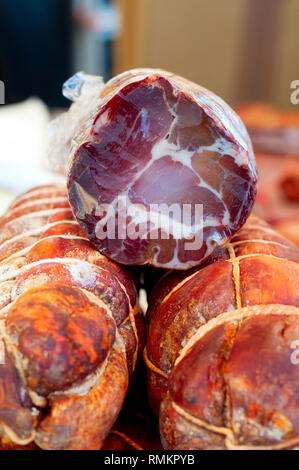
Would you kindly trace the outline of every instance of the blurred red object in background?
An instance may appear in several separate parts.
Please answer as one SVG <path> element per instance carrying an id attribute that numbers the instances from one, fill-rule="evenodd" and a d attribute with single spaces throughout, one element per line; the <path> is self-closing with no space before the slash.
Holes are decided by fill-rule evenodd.
<path id="1" fill-rule="evenodd" d="M 292 242 L 299 246 L 299 111 L 280 111 L 271 105 L 262 103 L 249 103 L 238 107 L 237 111 L 247 127 L 255 152 L 259 174 L 258 194 L 254 209 L 254 213 L 264 219 L 273 226 Z"/>
<path id="2" fill-rule="evenodd" d="M 249 103 L 239 106 L 236 110 L 244 122 L 251 138 L 255 151 L 278 154 L 288 154 L 299 155 L 299 111 L 279 110 L 270 104 L 260 103 Z"/>

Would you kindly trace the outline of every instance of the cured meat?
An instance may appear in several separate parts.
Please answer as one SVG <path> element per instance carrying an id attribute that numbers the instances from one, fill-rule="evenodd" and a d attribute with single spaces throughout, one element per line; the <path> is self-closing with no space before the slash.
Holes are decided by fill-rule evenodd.
<path id="1" fill-rule="evenodd" d="M 125 409 L 113 428 L 103 446 L 102 450 L 163 450 L 159 437 L 158 423 L 156 421 L 148 411 L 144 412 L 136 412 L 132 409 Z"/>
<path id="2" fill-rule="evenodd" d="M 299 162 L 298 157 L 285 155 L 263 154 L 257 153 L 256 158 L 259 170 L 259 187 L 255 205 L 253 210 L 254 214 L 264 219 L 273 227 L 296 245 L 299 246 L 299 206 L 296 200 L 298 197 L 298 188 Z"/>
<path id="3" fill-rule="evenodd" d="M 278 223 L 273 224 L 276 230 L 291 241 L 299 248 L 299 212 L 298 215 L 276 222 Z"/>
<path id="4" fill-rule="evenodd" d="M 63 127 L 67 137 L 63 143 L 53 140 L 52 148 L 56 146 L 55 152 L 72 153 L 68 171 L 68 187 L 69 199 L 75 216 L 87 236 L 102 253 L 123 264 L 149 264 L 163 268 L 184 269 L 197 265 L 210 255 L 216 246 L 224 244 L 246 221 L 255 199 L 257 178 L 254 157 L 248 135 L 240 119 L 226 103 L 209 91 L 185 79 L 161 70 L 137 69 L 125 73 L 114 78 L 104 86 L 99 86 L 99 92 L 88 94 L 89 115 L 83 97 L 71 107 L 69 127 L 73 133 Z M 83 86 L 78 77 L 72 79 L 66 90 L 74 87 L 76 97 Z M 64 115 L 64 126 L 68 122 Z"/>
<path id="5" fill-rule="evenodd" d="M 157 418 L 149 407 L 146 392 L 146 372 L 143 364 L 138 373 L 134 378 L 121 413 L 103 446 L 103 450 L 163 450 L 160 440 L 158 422 Z"/>
<path id="6" fill-rule="evenodd" d="M 259 188 L 253 212 L 264 219 L 299 247 L 299 204 L 299 158 L 299 115 L 298 111 L 279 110 L 270 105 L 261 103 L 250 103 L 239 107 L 237 111 L 243 120 L 247 128 L 255 150 L 257 163 L 259 170 Z"/>
<path id="7" fill-rule="evenodd" d="M 51 449 L 100 449 L 119 413 L 127 391 L 129 376 L 134 369 L 144 330 L 143 319 L 138 309 L 135 285 L 127 271 L 96 251 L 73 218 L 68 202 L 65 187 L 49 186 L 35 189 L 17 199 L 0 221 L 0 342 L 2 354 L 0 368 L 0 446 L 7 448 L 17 447 Z"/>
<path id="8" fill-rule="evenodd" d="M 288 154 L 299 155 L 299 113 L 295 110 L 280 110 L 269 104 L 263 103 L 248 103 L 238 107 L 237 112 L 241 117 L 247 128 L 253 144 L 255 151 L 277 154 Z"/>
<path id="9" fill-rule="evenodd" d="M 296 177 L 299 167 L 299 161 L 297 157 L 293 156 L 256 153 L 256 158 L 259 170 L 259 184 L 257 196 L 253 211 L 256 216 L 260 217 L 272 225 L 299 215 L 299 205 L 294 200 L 290 201 L 290 197 L 296 198 Z M 291 181 L 290 180 L 290 172 L 292 172 Z"/>
<path id="10" fill-rule="evenodd" d="M 298 216 L 299 214 L 299 204 L 298 206 L 299 200 L 299 163 L 298 158 L 294 159 L 288 159 L 286 166 L 282 175 L 280 185 L 283 193 L 288 200 L 297 204 Z"/>
<path id="11" fill-rule="evenodd" d="M 151 404 L 160 417 L 160 428 L 163 446 L 168 449 L 274 449 L 293 448 L 299 445 L 299 370 L 298 366 L 299 336 L 299 250 L 258 218 L 252 216 L 247 223 L 225 248 L 220 248 L 203 266 L 184 273 L 170 273 L 161 280 L 153 292 L 149 308 L 149 328 L 145 357 L 148 368 L 148 385 Z"/>
<path id="12" fill-rule="evenodd" d="M 145 369 L 143 363 L 142 368 L 139 364 L 138 370 L 133 379 L 127 396 L 119 417 L 104 442 L 100 450 L 162 450 L 159 436 L 158 419 L 153 413 L 148 404 L 145 391 L 146 385 Z M 17 445 L 9 439 L 2 438 L 2 444 L 0 450 L 42 450 L 33 442 L 25 446 Z"/>

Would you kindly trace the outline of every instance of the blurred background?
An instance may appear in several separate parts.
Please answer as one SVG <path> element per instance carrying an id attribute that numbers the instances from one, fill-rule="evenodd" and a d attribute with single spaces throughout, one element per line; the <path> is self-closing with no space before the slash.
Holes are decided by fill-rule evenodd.
<path id="1" fill-rule="evenodd" d="M 17 102 L 31 96 L 38 96 L 50 107 L 67 105 L 61 95 L 61 85 L 71 74 L 79 70 L 108 77 L 130 68 L 142 66 L 159 67 L 178 73 L 213 90 L 232 105 L 242 101 L 263 100 L 287 108 L 292 106 L 290 102 L 290 82 L 299 76 L 299 63 L 298 59 L 299 43 L 298 27 L 299 21 L 299 0 L 43 0 L 0 0 L 0 76 L 6 86 L 6 104 Z"/>
<path id="2" fill-rule="evenodd" d="M 299 78 L 299 0 L 30 0 L 0 0 L 0 80 L 5 84 L 5 105 L 0 105 L 0 212 L 15 193 L 52 178 L 45 169 L 44 158 L 47 122 L 70 103 L 61 95 L 62 83 L 79 69 L 108 78 L 125 70 L 136 67 L 160 67 L 184 76 L 212 90 L 219 95 L 240 113 L 249 129 L 257 155 L 261 178 L 257 212 L 271 222 L 276 223 L 282 213 L 297 219 L 299 233 L 299 171 L 298 166 L 299 144 L 299 103 L 291 101 L 291 83 Z M 273 204 L 278 205 L 277 213 L 273 213 Z M 269 195 L 274 192 L 278 196 L 274 199 Z M 291 182 L 289 176 L 298 175 Z M 275 175 L 270 174 L 275 167 Z M 284 180 L 288 182 L 285 190 Z M 28 165 L 32 170 L 28 174 Z"/>

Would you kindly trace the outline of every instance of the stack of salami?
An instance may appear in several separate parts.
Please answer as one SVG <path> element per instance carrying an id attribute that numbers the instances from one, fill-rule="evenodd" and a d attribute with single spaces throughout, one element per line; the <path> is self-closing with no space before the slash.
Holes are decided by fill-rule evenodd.
<path id="1" fill-rule="evenodd" d="M 292 449 L 299 446 L 299 369 L 296 349 L 299 343 L 299 250 L 260 218 L 251 214 L 257 191 L 257 168 L 251 142 L 243 122 L 231 108 L 213 93 L 183 78 L 162 70 L 138 69 L 120 74 L 104 85 L 101 80 L 79 73 L 67 83 L 63 92 L 75 100 L 69 111 L 53 123 L 49 153 L 66 175 L 66 185 L 35 188 L 16 199 L 0 221 L 0 439 L 2 449 L 140 450 L 145 449 Z M 141 284 L 150 293 L 145 320 L 137 299 Z M 289 198 L 296 197 L 293 182 L 286 178 L 282 184 Z"/>

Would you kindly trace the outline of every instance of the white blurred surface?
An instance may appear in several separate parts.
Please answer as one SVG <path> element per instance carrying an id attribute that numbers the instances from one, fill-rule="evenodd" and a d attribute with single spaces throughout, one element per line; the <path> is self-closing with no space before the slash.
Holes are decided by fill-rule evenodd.
<path id="1" fill-rule="evenodd" d="M 47 126 L 50 119 L 49 111 L 43 102 L 37 98 L 31 98 L 23 102 L 12 105 L 0 106 L 0 215 L 4 212 L 15 196 L 35 186 L 62 180 L 61 176 L 49 172 L 46 167 L 45 156 L 45 152 L 47 133 Z"/>

